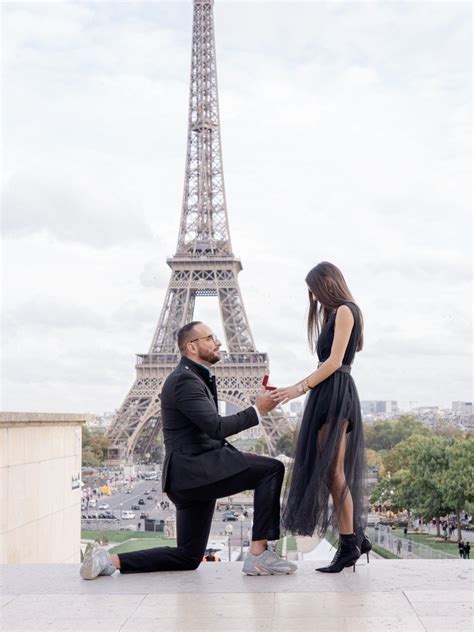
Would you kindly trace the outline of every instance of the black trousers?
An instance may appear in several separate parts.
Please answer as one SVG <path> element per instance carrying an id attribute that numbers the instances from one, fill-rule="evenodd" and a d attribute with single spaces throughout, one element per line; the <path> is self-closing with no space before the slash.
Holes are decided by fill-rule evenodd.
<path id="1" fill-rule="evenodd" d="M 177 547 L 162 547 L 127 553 L 119 554 L 121 573 L 132 573 L 177 570 L 194 570 L 199 566 L 205 552 L 209 536 L 216 499 L 233 495 L 245 490 L 255 489 L 254 500 L 254 522 L 252 532 L 252 540 L 275 540 L 279 538 L 280 516 L 280 495 L 284 472 L 284 465 L 278 460 L 251 454 L 244 454 L 249 467 L 242 472 L 217 482 L 204 486 L 187 490 L 169 491 L 168 496 L 176 506 Z"/>

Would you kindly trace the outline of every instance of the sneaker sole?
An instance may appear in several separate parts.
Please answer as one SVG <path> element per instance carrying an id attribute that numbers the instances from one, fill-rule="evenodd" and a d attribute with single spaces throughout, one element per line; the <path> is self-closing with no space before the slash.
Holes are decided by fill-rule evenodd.
<path id="1" fill-rule="evenodd" d="M 264 569 L 260 569 L 256 568 L 255 571 L 243 571 L 244 574 L 248 576 L 258 576 L 281 575 L 288 575 L 294 573 L 296 569 L 295 570 L 283 571 L 279 571 L 275 570 L 273 571 Z"/>
<path id="2" fill-rule="evenodd" d="M 89 553 L 86 551 L 83 562 L 80 569 L 80 575 L 83 579 L 88 580 L 95 579 L 99 574 L 94 568 L 94 557 L 92 554 L 92 548 Z"/>

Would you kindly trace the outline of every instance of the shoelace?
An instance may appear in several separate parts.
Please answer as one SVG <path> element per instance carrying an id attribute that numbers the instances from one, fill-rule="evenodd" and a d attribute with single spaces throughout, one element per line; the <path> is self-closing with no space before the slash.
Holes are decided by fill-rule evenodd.
<path id="1" fill-rule="evenodd" d="M 342 543 L 340 543 L 337 550 L 332 562 L 333 563 L 337 562 L 340 557 L 342 553 Z M 333 546 L 332 548 L 334 548 Z"/>

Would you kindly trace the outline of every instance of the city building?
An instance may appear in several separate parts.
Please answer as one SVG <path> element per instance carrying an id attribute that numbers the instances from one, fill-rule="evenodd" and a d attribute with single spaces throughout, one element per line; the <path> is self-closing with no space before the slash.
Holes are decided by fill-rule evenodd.
<path id="1" fill-rule="evenodd" d="M 452 401 L 452 411 L 457 415 L 472 415 L 473 411 L 472 406 L 472 402 L 460 401 Z"/>
<path id="2" fill-rule="evenodd" d="M 87 419 L 86 423 L 87 427 L 91 430 L 102 430 L 106 431 L 111 424 L 113 419 L 116 414 L 116 411 L 111 412 L 109 411 L 101 414 L 93 415 L 87 415 Z"/>
<path id="3" fill-rule="evenodd" d="M 387 415 L 393 416 L 398 414 L 399 412 L 398 404 L 396 400 L 365 400 L 361 402 L 361 410 L 363 416 L 371 416 L 376 415 L 380 417 Z"/>

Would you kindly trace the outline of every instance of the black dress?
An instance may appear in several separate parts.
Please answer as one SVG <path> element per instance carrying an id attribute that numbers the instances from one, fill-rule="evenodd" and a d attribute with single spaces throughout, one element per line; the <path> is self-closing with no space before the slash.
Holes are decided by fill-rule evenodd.
<path id="1" fill-rule="evenodd" d="M 357 341 L 361 331 L 361 318 L 358 308 L 352 303 L 346 303 L 354 316 L 354 323 L 343 361 L 343 366 L 310 391 L 306 399 L 303 417 L 295 443 L 293 466 L 290 470 L 283 503 L 282 526 L 292 533 L 307 536 L 317 532 L 322 535 L 331 524 L 337 529 L 337 511 L 331 503 L 330 488 L 342 433 L 347 424 L 345 463 L 345 474 L 347 486 L 351 493 L 354 507 L 354 529 L 365 526 L 364 509 L 365 469 L 364 440 L 359 397 L 350 370 L 356 351 Z M 336 312 L 334 312 L 323 328 L 317 342 L 317 352 L 320 363 L 326 361 L 330 354 L 334 336 Z"/>

